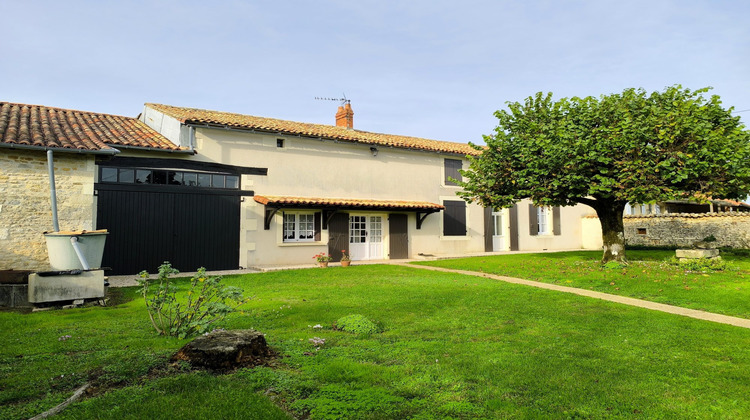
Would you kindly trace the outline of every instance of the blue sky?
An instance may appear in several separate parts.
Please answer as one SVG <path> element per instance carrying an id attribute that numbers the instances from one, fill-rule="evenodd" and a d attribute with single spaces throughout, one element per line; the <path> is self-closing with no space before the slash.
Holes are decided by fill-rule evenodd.
<path id="1" fill-rule="evenodd" d="M 348 97 L 352 102 L 356 129 L 461 142 L 482 143 L 482 135 L 491 133 L 496 125 L 494 111 L 504 108 L 507 101 L 519 101 L 539 91 L 552 91 L 556 98 L 607 94 L 638 86 L 652 92 L 677 83 L 692 89 L 708 86 L 736 111 L 750 110 L 750 2 L 744 1 L 369 1 L 34 1 L 0 0 L 0 100 L 135 116 L 146 101 L 333 125 L 337 102 L 319 101 L 314 97 Z M 746 123 L 750 112 L 739 112 Z"/>

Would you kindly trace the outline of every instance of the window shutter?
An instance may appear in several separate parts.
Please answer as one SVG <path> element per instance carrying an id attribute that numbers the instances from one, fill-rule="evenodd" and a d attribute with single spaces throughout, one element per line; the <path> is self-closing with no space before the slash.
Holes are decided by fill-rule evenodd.
<path id="1" fill-rule="evenodd" d="M 443 224 L 443 232 L 444 236 L 466 236 L 466 201 L 444 201 L 443 204 L 445 206 Z"/>
<path id="2" fill-rule="evenodd" d="M 529 204 L 529 234 L 532 236 L 537 236 L 539 231 L 537 207 L 532 204 Z"/>
<path id="3" fill-rule="evenodd" d="M 462 180 L 462 177 L 459 171 L 462 167 L 462 161 L 455 159 L 444 159 L 444 181 L 445 185 L 450 186 L 457 186 L 458 184 L 449 179 L 452 178 L 458 180 Z"/>
<path id="4" fill-rule="evenodd" d="M 519 251 L 519 246 L 518 242 L 519 236 L 518 203 L 517 203 L 510 209 L 509 213 L 510 235 L 509 239 L 510 249 L 512 251 Z"/>
<path id="5" fill-rule="evenodd" d="M 557 236 L 561 235 L 561 224 L 560 207 L 553 207 L 553 235 Z"/>
<path id="6" fill-rule="evenodd" d="M 320 241 L 321 239 L 321 227 L 322 223 L 321 214 L 320 212 L 316 212 L 314 215 L 314 241 Z"/>
<path id="7" fill-rule="evenodd" d="M 328 253 L 332 256 L 334 261 L 340 261 L 342 254 L 341 250 L 349 251 L 349 213 L 334 213 L 331 218 L 328 224 Z"/>

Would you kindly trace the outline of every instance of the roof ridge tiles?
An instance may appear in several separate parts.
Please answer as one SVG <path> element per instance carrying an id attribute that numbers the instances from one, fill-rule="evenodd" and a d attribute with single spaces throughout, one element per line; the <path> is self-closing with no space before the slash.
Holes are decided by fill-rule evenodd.
<path id="1" fill-rule="evenodd" d="M 377 145 L 466 155 L 470 154 L 475 155 L 480 153 L 469 144 L 402 135 L 373 132 L 330 125 L 272 118 L 225 111 L 219 111 L 146 102 L 145 106 L 170 116 L 185 124 L 193 123 L 216 124 L 238 128 L 246 128 L 312 137 Z"/>
<path id="2" fill-rule="evenodd" d="M 122 118 L 135 118 L 131 117 L 122 115 L 93 111 L 80 110 L 76 109 L 51 106 L 34 104 L 30 104 L 14 102 L 6 101 L 0 101 L 0 104 L 7 104 L 11 106 L 30 107 L 59 111 L 90 114 L 103 115 Z"/>

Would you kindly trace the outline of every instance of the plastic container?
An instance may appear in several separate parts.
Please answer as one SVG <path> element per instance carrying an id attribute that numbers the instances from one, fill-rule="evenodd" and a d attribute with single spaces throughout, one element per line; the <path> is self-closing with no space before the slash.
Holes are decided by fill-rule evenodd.
<path id="1" fill-rule="evenodd" d="M 106 239 L 108 233 L 105 229 L 96 231 L 62 232 L 51 232 L 43 233 L 46 239 L 50 264 L 53 270 L 79 270 L 84 268 L 79 259 L 71 243 L 70 237 L 77 237 L 79 246 L 88 264 L 90 269 L 100 268 Z"/>

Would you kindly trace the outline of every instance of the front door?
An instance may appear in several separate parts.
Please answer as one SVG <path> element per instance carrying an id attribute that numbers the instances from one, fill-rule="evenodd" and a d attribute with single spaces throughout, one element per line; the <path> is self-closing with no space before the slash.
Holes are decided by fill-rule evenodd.
<path id="1" fill-rule="evenodd" d="M 492 220 L 493 234 L 492 239 L 493 247 L 493 251 L 501 251 L 506 250 L 505 245 L 503 217 L 502 210 L 501 212 L 492 212 Z"/>
<path id="2" fill-rule="evenodd" d="M 349 219 L 349 251 L 352 260 L 372 260 L 383 259 L 383 217 L 378 215 L 351 215 Z"/>

